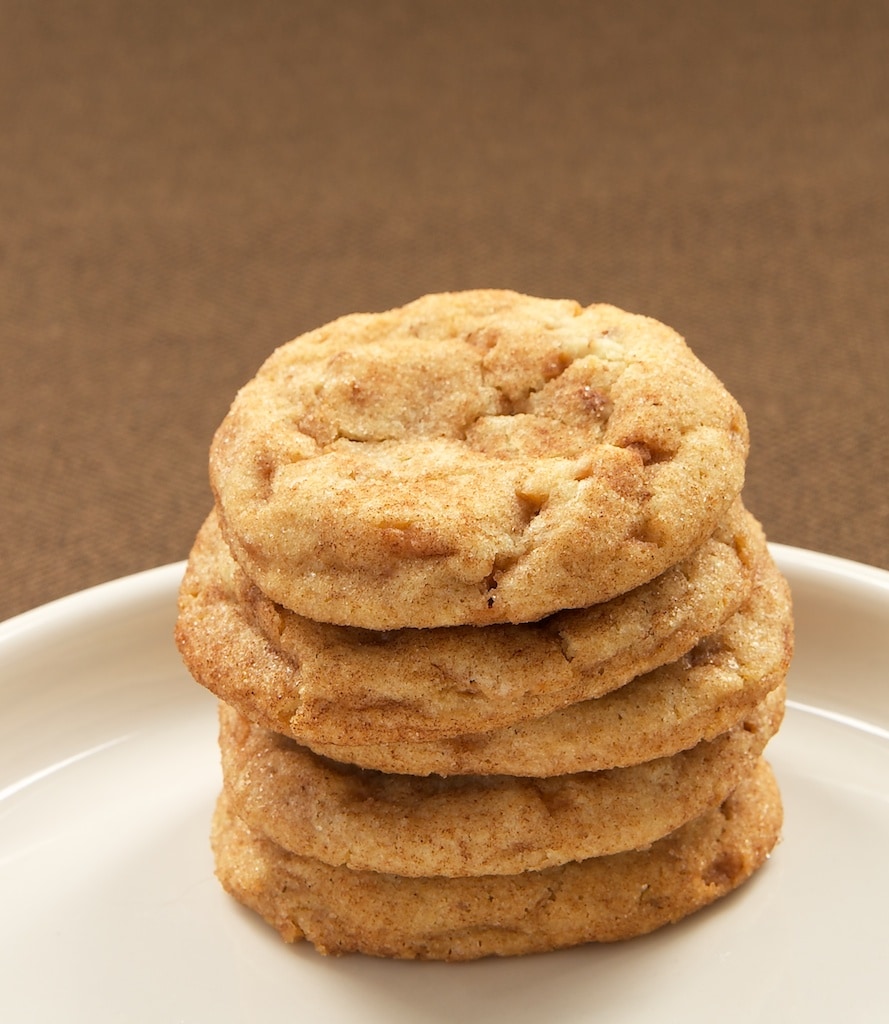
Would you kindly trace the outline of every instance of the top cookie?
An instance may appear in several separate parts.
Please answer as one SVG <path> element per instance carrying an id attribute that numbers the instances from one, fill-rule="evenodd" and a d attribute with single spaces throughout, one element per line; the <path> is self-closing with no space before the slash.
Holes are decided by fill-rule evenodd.
<path id="1" fill-rule="evenodd" d="M 748 444 L 746 421 L 739 406 L 673 330 L 656 321 L 603 305 L 588 306 L 491 290 L 427 296 L 389 313 L 348 315 L 280 347 L 238 395 L 212 441 L 210 474 L 225 538 L 244 571 L 266 595 L 285 607 L 316 620 L 375 629 L 534 621 L 561 609 L 598 604 L 651 579 L 695 549 L 713 530 L 741 489 Z"/>

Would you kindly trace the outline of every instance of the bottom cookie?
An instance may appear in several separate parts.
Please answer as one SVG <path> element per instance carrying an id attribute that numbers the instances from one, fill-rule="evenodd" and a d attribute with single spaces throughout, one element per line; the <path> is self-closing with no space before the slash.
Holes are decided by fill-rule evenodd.
<path id="1" fill-rule="evenodd" d="M 383 957 L 456 961 L 542 952 L 592 942 L 610 942 L 638 936 L 677 921 L 720 898 L 749 878 L 764 862 L 777 841 L 783 819 L 780 795 L 769 765 L 761 760 L 753 774 L 720 805 L 643 850 L 573 862 L 552 869 L 509 875 L 450 878 L 414 878 L 329 866 L 315 859 L 292 855 L 243 823 L 231 810 L 225 795 L 220 796 L 213 822 L 212 841 L 218 876 L 227 892 L 262 916 L 288 943 L 306 938 L 323 954 L 358 952 Z"/>

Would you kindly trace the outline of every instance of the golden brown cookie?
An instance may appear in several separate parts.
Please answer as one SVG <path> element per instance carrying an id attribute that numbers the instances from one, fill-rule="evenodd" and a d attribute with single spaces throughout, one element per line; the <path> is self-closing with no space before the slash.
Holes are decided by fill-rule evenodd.
<path id="1" fill-rule="evenodd" d="M 614 941 L 641 935 L 687 916 L 736 888 L 763 864 L 778 839 L 782 820 L 780 796 L 768 764 L 764 762 L 725 802 L 642 851 L 622 853 L 520 874 L 451 878 L 414 878 L 335 867 L 287 852 L 235 816 L 224 793 L 218 804 L 212 834 L 218 877 L 230 894 L 258 913 L 290 943 L 306 938 L 323 954 L 338 954 L 356 951 L 377 956 L 457 961 L 540 952 L 596 941 Z"/>
<path id="2" fill-rule="evenodd" d="M 677 754 L 628 768 L 536 779 L 490 776 L 422 777 L 386 774 L 333 763 L 279 735 L 256 727 L 226 705 L 220 703 L 220 742 L 224 781 L 231 808 L 241 819 L 289 852 L 312 857 L 332 865 L 411 876 L 457 876 L 518 873 L 646 846 L 718 804 L 748 775 L 783 717 L 784 687 L 777 688 L 754 712 L 723 735 Z"/>
<path id="3" fill-rule="evenodd" d="M 750 594 L 756 562 L 768 556 L 762 529 L 738 501 L 708 540 L 690 556 L 649 583 L 599 606 L 558 613 L 539 623 L 376 632 L 315 622 L 272 603 L 248 580 L 228 551 L 212 513 L 196 538 L 181 587 L 177 641 L 191 673 L 207 688 L 260 724 L 305 742 L 348 743 L 428 740 L 502 728 L 611 691 L 643 673 L 680 657 L 724 623 Z"/>
<path id="4" fill-rule="evenodd" d="M 719 735 L 753 710 L 785 678 L 794 645 L 790 590 L 770 556 L 761 563 L 750 599 L 720 629 L 675 662 L 659 668 L 602 697 L 575 704 L 543 717 L 490 732 L 434 741 L 341 745 L 306 742 L 312 749 L 335 760 L 387 772 L 411 774 L 496 774 L 540 777 L 621 767 L 668 755 Z"/>
<path id="5" fill-rule="evenodd" d="M 471 291 L 425 297 L 397 310 L 346 316 L 278 348 L 237 396 L 211 444 L 210 473 L 225 538 L 246 573 L 270 599 L 306 617 L 376 630 L 538 620 L 563 608 L 590 606 L 635 588 L 687 556 L 710 536 L 741 490 L 749 442 L 743 411 L 676 333 L 661 323 L 607 306 L 534 298 L 505 291 Z"/>

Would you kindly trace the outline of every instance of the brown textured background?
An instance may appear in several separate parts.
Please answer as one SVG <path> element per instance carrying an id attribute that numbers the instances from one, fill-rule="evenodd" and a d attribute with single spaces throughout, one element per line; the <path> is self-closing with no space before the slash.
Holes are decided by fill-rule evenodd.
<path id="1" fill-rule="evenodd" d="M 745 497 L 773 540 L 889 566 L 889 2 L 758 0 L 742 3 L 546 0 L 288 2 L 284 0 L 0 0 L 0 430 L 0 618 L 104 580 L 184 557 L 211 500 L 205 475 L 208 442 L 236 390 L 278 343 L 344 312 L 387 308 L 433 290 L 500 285 L 542 295 L 609 301 L 676 326 L 745 406 L 754 438 Z"/>

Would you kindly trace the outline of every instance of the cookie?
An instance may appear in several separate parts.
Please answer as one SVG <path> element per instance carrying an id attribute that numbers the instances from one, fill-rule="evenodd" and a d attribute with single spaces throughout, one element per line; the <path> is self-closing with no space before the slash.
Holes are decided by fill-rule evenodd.
<path id="1" fill-rule="evenodd" d="M 707 541 L 691 555 L 650 582 L 606 603 L 556 614 L 538 623 L 376 632 L 315 622 L 273 604 L 243 573 L 224 543 L 212 513 L 196 537 L 181 588 L 176 641 L 193 676 L 224 701 L 242 710 L 253 721 L 302 741 L 327 743 L 394 742 L 436 739 L 502 728 L 614 690 L 639 675 L 681 656 L 722 624 L 750 594 L 756 563 L 768 555 L 760 525 L 737 502 Z"/>
<path id="2" fill-rule="evenodd" d="M 457 876 L 518 873 L 646 846 L 719 803 L 748 775 L 783 717 L 784 693 L 780 686 L 753 713 L 726 733 L 673 756 L 627 768 L 538 779 L 491 776 L 422 777 L 385 774 L 330 762 L 280 735 L 254 726 L 228 706 L 220 703 L 220 742 L 224 782 L 231 808 L 245 822 L 288 851 L 338 866 L 410 876 Z"/>
<path id="3" fill-rule="evenodd" d="M 792 599 L 786 582 L 769 555 L 761 562 L 750 599 L 717 631 L 697 644 L 686 656 L 653 671 L 600 698 L 580 702 L 546 716 L 494 731 L 434 741 L 340 745 L 306 742 L 315 752 L 337 760 L 387 772 L 423 775 L 493 774 L 541 777 L 627 766 L 678 752 L 726 731 L 758 705 L 786 676 L 793 648 Z"/>
<path id="4" fill-rule="evenodd" d="M 647 582 L 687 556 L 710 536 L 741 490 L 748 445 L 746 420 L 738 404 L 674 331 L 659 322 L 613 308 L 485 290 L 428 296 L 388 313 L 349 315 L 281 346 L 239 392 L 211 445 L 210 476 L 226 541 L 246 574 L 273 601 L 308 618 L 375 630 L 534 621 L 566 608 L 598 604 Z"/>
<path id="5" fill-rule="evenodd" d="M 235 816 L 224 793 L 218 804 L 211 833 L 217 874 L 226 891 L 262 916 L 288 943 L 308 938 L 322 954 L 339 954 L 356 951 L 377 956 L 458 961 L 541 952 L 596 941 L 616 941 L 644 934 L 683 918 L 735 889 L 762 866 L 778 839 L 782 821 L 780 796 L 769 766 L 764 762 L 717 808 L 707 812 L 644 850 L 588 859 L 540 871 L 458 878 L 415 878 L 330 866 L 318 860 L 289 853 Z"/>

